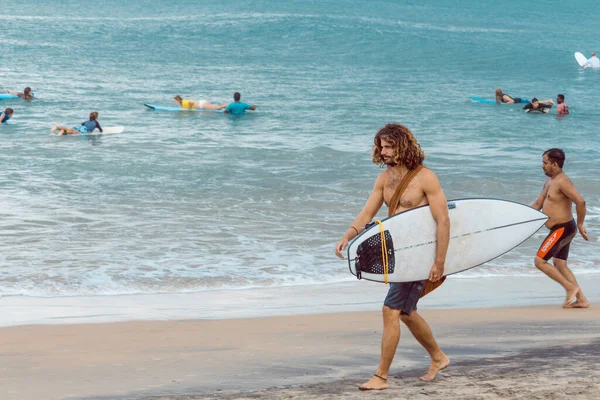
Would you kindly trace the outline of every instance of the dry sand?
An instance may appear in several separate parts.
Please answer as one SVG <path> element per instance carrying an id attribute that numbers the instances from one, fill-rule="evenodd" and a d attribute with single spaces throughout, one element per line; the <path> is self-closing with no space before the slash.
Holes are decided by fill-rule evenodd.
<path id="1" fill-rule="evenodd" d="M 599 399 L 600 304 L 593 304 L 589 310 L 564 310 L 557 306 L 543 307 L 458 310 L 425 310 L 420 312 L 430 323 L 438 341 L 454 363 L 436 382 L 425 384 L 416 380 L 427 368 L 429 361 L 425 352 L 405 328 L 391 371 L 391 390 L 375 393 L 362 393 L 355 388 L 374 372 L 378 362 L 381 331 L 381 316 L 378 312 L 225 320 L 156 321 L 71 325 L 41 325 L 0 328 L 0 400 L 53 399 L 300 399 L 361 399 L 365 398 L 480 399 L 507 398 L 530 399 Z"/>

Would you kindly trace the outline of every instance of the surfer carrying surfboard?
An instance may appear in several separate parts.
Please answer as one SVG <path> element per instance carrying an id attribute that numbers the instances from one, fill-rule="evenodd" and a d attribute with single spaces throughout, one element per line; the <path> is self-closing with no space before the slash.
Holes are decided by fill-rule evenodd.
<path id="1" fill-rule="evenodd" d="M 362 210 L 336 246 L 335 253 L 338 257 L 343 258 L 342 252 L 349 244 L 377 214 L 384 202 L 388 205 L 388 216 L 429 204 L 432 215 L 437 225 L 436 238 L 437 242 L 435 259 L 429 274 L 429 280 L 391 284 L 382 309 L 384 326 L 382 338 L 380 363 L 376 372 L 370 380 L 358 388 L 362 390 L 380 390 L 388 388 L 388 375 L 400 337 L 400 320 L 402 320 L 422 346 L 426 349 L 432 360 L 428 372 L 419 379 L 428 381 L 433 380 L 439 371 L 447 367 L 450 362 L 435 340 L 428 324 L 416 311 L 419 298 L 443 282 L 444 267 L 449 240 L 450 224 L 446 199 L 436 174 L 422 165 L 425 155 L 411 131 L 405 126 L 398 124 L 388 124 L 375 135 L 372 162 L 386 168 L 378 177 L 373 190 Z"/>
<path id="2" fill-rule="evenodd" d="M 175 95 L 174 99 L 177 104 L 184 109 L 192 109 L 215 110 L 220 110 L 225 108 L 228 104 L 223 104 L 219 105 L 213 104 L 205 100 L 199 100 L 197 101 L 189 99 L 184 99 L 179 95 Z"/>
<path id="3" fill-rule="evenodd" d="M 538 199 L 532 204 L 532 208 L 543 211 L 549 218 L 545 226 L 551 230 L 540 247 L 534 260 L 535 266 L 556 282 L 563 286 L 566 291 L 566 299 L 562 306 L 566 308 L 588 308 L 589 304 L 577 282 L 573 273 L 567 266 L 570 244 L 578 231 L 587 242 L 588 238 L 584 223 L 586 212 L 586 202 L 567 175 L 562 170 L 566 158 L 563 150 L 556 148 L 545 151 L 542 158 L 542 167 L 545 174 L 548 178 Z M 572 203 L 576 204 L 577 222 L 573 219 L 572 210 Z M 553 265 L 548 262 L 552 257 Z"/>

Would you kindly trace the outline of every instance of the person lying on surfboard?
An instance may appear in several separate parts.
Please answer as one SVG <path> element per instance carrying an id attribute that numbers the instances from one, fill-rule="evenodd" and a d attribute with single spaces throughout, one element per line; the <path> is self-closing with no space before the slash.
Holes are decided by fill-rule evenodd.
<path id="1" fill-rule="evenodd" d="M 513 97 L 507 94 L 503 93 L 502 89 L 498 88 L 495 91 L 495 99 L 497 104 L 503 104 L 501 103 L 507 104 L 522 103 L 527 102 L 522 99 L 517 97 Z"/>
<path id="2" fill-rule="evenodd" d="M 92 133 L 97 128 L 100 132 L 104 132 L 97 120 L 98 118 L 98 112 L 91 112 L 88 121 L 82 122 L 81 125 L 71 128 L 60 126 L 55 126 L 51 128 L 50 132 L 59 131 L 57 136 L 62 136 L 66 134 L 81 134 Z"/>
<path id="3" fill-rule="evenodd" d="M 449 366 L 450 360 L 438 345 L 427 323 L 417 312 L 417 303 L 421 297 L 435 289 L 445 281 L 443 276 L 450 233 L 450 222 L 447 202 L 439 181 L 434 172 L 422 165 L 425 155 L 415 137 L 407 127 L 399 124 L 388 124 L 377 133 L 374 139 L 372 162 L 387 168 L 378 176 L 373 190 L 362 210 L 336 246 L 335 253 L 338 257 L 343 258 L 342 252 L 348 245 L 378 213 L 384 202 L 388 207 L 388 216 L 424 205 L 429 205 L 432 217 L 436 222 L 436 256 L 429 274 L 429 280 L 397 283 L 392 282 L 382 309 L 384 324 L 379 366 L 370 380 L 359 386 L 359 390 L 382 390 L 388 388 L 388 375 L 400 337 L 400 319 L 408 327 L 418 341 L 427 351 L 431 359 L 431 364 L 427 373 L 419 379 L 426 381 L 434 380 L 438 372 Z"/>
<path id="4" fill-rule="evenodd" d="M 228 104 L 223 104 L 219 105 L 213 104 L 205 100 L 199 100 L 197 101 L 189 99 L 183 99 L 179 94 L 173 98 L 177 104 L 184 109 L 191 109 L 216 110 L 220 110 L 226 108 Z"/>
<path id="5" fill-rule="evenodd" d="M 5 123 L 12 117 L 14 112 L 12 108 L 6 108 L 0 115 L 0 123 L 4 124 Z"/>
<path id="6" fill-rule="evenodd" d="M 525 105 L 522 110 L 527 110 L 528 113 L 536 112 L 541 113 L 548 113 L 553 105 L 555 104 L 553 100 L 541 100 L 541 101 L 536 98 L 533 98 L 530 104 Z"/>
<path id="7" fill-rule="evenodd" d="M 32 90 L 30 87 L 26 87 L 22 93 L 14 91 L 5 90 L 1 91 L 3 92 L 15 95 L 27 101 L 29 101 L 33 99 Z"/>

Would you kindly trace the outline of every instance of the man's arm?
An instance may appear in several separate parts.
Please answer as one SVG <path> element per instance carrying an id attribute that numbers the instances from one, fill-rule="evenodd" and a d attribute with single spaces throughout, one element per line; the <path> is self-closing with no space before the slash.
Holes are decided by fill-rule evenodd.
<path id="1" fill-rule="evenodd" d="M 575 203 L 576 207 L 577 219 L 577 223 L 578 229 L 582 237 L 586 240 L 589 240 L 584 226 L 584 222 L 586 214 L 586 203 L 584 199 L 578 191 L 573 184 L 569 178 L 562 180 L 560 185 L 560 189 L 565 196 Z"/>
<path id="2" fill-rule="evenodd" d="M 421 183 L 428 201 L 432 215 L 437 224 L 436 237 L 437 242 L 436 249 L 436 257 L 429 276 L 429 280 L 435 282 L 442 278 L 443 275 L 450 234 L 450 224 L 447 201 L 437 177 L 432 171 L 427 169 L 422 172 Z"/>
<path id="3" fill-rule="evenodd" d="M 541 193 L 538 198 L 531 206 L 533 208 L 541 212 L 547 191 L 547 183 L 545 183 Z"/>
<path id="4" fill-rule="evenodd" d="M 549 100 L 540 100 L 538 101 L 540 104 L 553 105 L 555 104 L 553 100 L 551 99 L 547 99 Z"/>
<path id="5" fill-rule="evenodd" d="M 504 95 L 503 94 L 502 101 L 503 99 L 504 103 L 509 104 L 513 104 L 514 102 L 514 100 L 508 96 Z M 506 98 L 503 97 L 506 96 Z"/>
<path id="6" fill-rule="evenodd" d="M 350 228 L 346 232 L 340 241 L 337 243 L 335 253 L 339 258 L 344 258 L 341 252 L 346 248 L 350 240 L 357 236 L 363 230 L 365 225 L 373 219 L 381 207 L 384 201 L 383 192 L 385 178 L 384 177 L 385 171 L 377 179 L 373 190 L 362 210 L 353 222 Z"/>

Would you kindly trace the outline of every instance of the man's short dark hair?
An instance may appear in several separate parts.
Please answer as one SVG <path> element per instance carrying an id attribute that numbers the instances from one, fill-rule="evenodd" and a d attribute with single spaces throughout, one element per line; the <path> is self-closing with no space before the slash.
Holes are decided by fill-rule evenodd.
<path id="1" fill-rule="evenodd" d="M 565 159 L 565 154 L 562 149 L 557 148 L 553 148 L 546 151 L 545 151 L 543 155 L 547 156 L 548 160 L 552 163 L 557 163 L 558 166 L 562 169 Z"/>
<path id="2" fill-rule="evenodd" d="M 558 94 L 557 97 L 558 98 L 564 101 L 564 95 L 562 94 Z"/>
<path id="3" fill-rule="evenodd" d="M 234 101 L 240 101 L 241 97 L 241 94 L 239 92 L 235 92 L 234 95 Z"/>
<path id="4" fill-rule="evenodd" d="M 531 103 L 535 102 L 539 102 L 539 100 L 538 99 L 534 97 L 533 99 L 532 97 Z"/>

